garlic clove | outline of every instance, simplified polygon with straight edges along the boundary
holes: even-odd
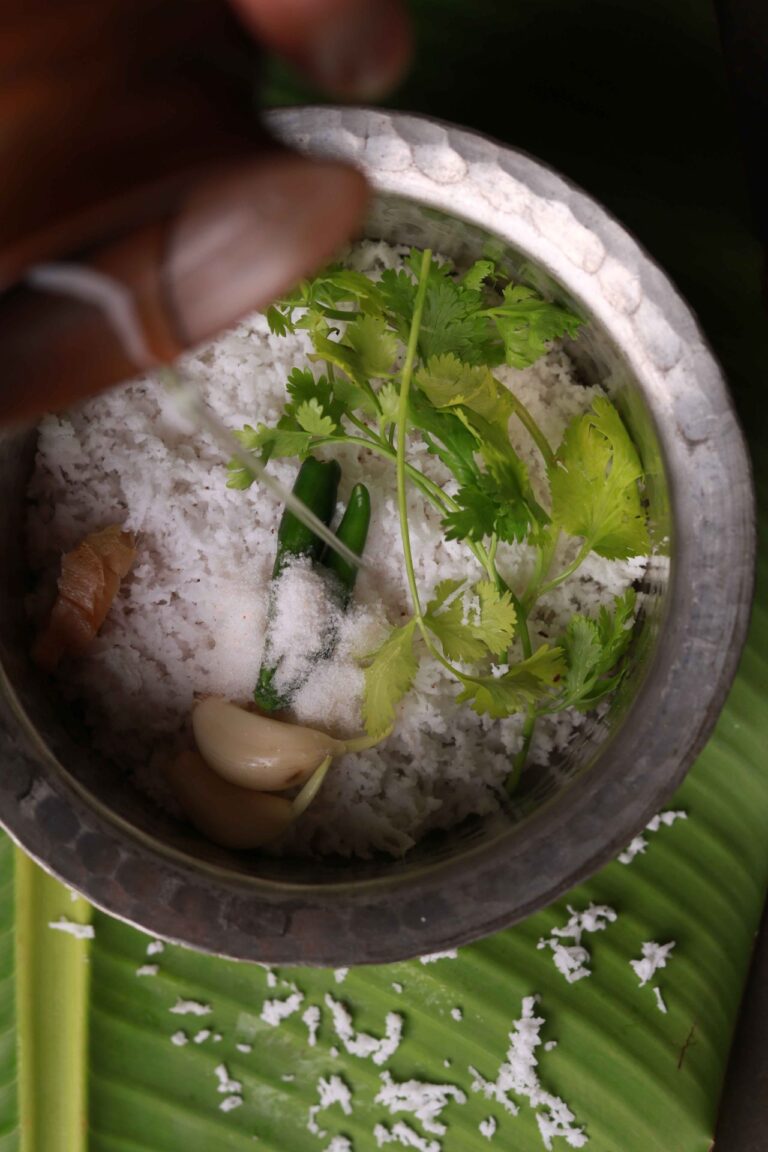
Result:
[[[196,744],[206,763],[221,777],[233,784],[267,792],[280,791],[304,784],[327,756],[341,755],[346,749],[345,743],[317,730],[283,722],[243,709],[221,697],[208,697],[197,704],[193,712],[192,723]]]
[[[208,766],[196,750],[186,750],[165,766],[165,773],[180,807],[191,823],[210,840],[222,847],[239,850],[253,849],[274,841],[287,830],[298,816],[290,799],[236,786],[223,779]]]

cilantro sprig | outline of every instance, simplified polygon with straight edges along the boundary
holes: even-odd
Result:
[[[589,411],[570,422],[559,445],[551,445],[522,401],[494,372],[501,363],[525,369],[548,351],[554,341],[577,336],[581,321],[574,313],[508,278],[491,260],[480,260],[459,277],[450,263],[413,249],[401,271],[385,270],[378,281],[341,266],[332,266],[268,309],[267,318],[272,333],[307,332],[313,369],[294,368],[288,376],[286,405],[275,425],[246,426],[238,434],[243,446],[267,461],[272,457],[304,457],[325,445],[353,444],[389,460],[395,469],[402,550],[412,612],[365,660],[364,722],[371,738],[382,738],[394,724],[399,703],[413,685],[423,655],[429,651],[458,681],[458,701],[493,719],[524,713],[522,746],[511,766],[508,788],[514,788],[525,761],[537,717],[568,708],[589,710],[614,691],[625,673],[636,605],[631,590],[593,619],[575,614],[557,644],[534,647],[527,620],[536,603],[573,575],[592,551],[611,560],[645,554],[649,546],[640,458],[615,406],[606,398],[595,399]],[[412,485],[439,511],[446,539],[462,542],[475,561],[477,579],[442,581],[425,603],[414,572],[408,516],[408,489]],[[550,497],[546,508],[535,495],[526,466],[511,444],[509,428],[515,420],[525,429],[544,461]],[[498,548],[517,541],[532,545],[535,561],[527,586],[516,588],[497,567]],[[424,474],[409,458],[409,441],[419,436],[456,482],[450,490]],[[574,558],[558,571],[551,570],[560,538],[574,537]],[[253,475],[233,460],[228,483],[235,488],[249,487]]]

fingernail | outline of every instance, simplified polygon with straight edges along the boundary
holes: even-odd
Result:
[[[306,64],[316,82],[331,93],[354,99],[374,99],[387,93],[401,78],[410,57],[410,30],[408,21],[400,4],[391,0],[357,0],[341,11],[337,19],[325,21],[315,32]]]
[[[249,311],[263,308],[281,293],[328,261],[359,225],[367,202],[367,186],[357,170],[329,161],[314,161],[287,152],[267,156],[256,165],[220,176],[190,195],[173,226],[164,272],[167,295],[184,344],[197,344],[231,325]]]

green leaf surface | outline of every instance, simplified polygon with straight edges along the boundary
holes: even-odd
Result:
[[[401,627],[394,628],[383,643],[368,659],[365,671],[365,688],[363,704],[363,716],[366,730],[370,736],[376,738],[382,736],[395,721],[395,708],[412,684],[418,669],[418,660],[414,650],[415,622],[411,621]]]
[[[567,428],[554,463],[549,470],[553,522],[572,535],[584,538],[599,555],[614,559],[646,554],[649,546],[647,528],[638,487],[643,471],[637,452],[615,407],[606,398],[597,398],[587,414],[575,418]]]

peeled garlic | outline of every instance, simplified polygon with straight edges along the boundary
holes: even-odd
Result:
[[[192,719],[195,741],[204,760],[216,773],[227,781],[247,789],[256,789],[266,792],[282,791],[304,783],[327,757],[337,756],[348,750],[350,742],[339,741],[318,730],[287,723],[247,711],[220,697],[209,697],[196,704]]]
[[[240,850],[257,848],[278,838],[298,816],[293,803],[286,798],[237,786],[226,781],[209,767],[198,752],[191,750],[183,752],[165,767],[166,776],[184,813],[193,825],[212,841],[223,847]]]

